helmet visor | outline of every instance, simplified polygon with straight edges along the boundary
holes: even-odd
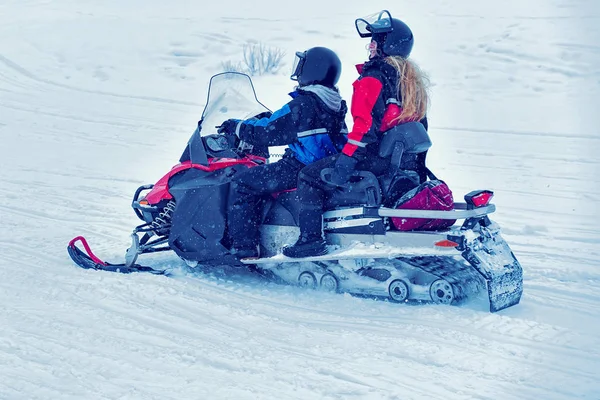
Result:
[[[292,68],[292,73],[290,77],[291,80],[298,81],[299,78],[301,74],[302,70],[306,57],[306,51],[304,52],[296,52],[295,57],[295,59]]]
[[[370,37],[374,34],[378,34],[387,33],[392,31],[392,24],[390,11],[384,10],[379,12],[362,18],[355,19],[355,25],[358,32],[361,37]]]

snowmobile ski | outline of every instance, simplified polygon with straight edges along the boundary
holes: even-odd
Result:
[[[78,236],[70,241],[67,250],[72,260],[80,267],[86,269],[91,269],[111,272],[115,272],[127,274],[137,272],[142,272],[160,275],[168,275],[168,270],[160,270],[138,264],[126,265],[125,263],[119,264],[114,264],[103,261],[94,255],[84,237]],[[85,252],[76,246],[76,242],[81,242],[85,250]]]

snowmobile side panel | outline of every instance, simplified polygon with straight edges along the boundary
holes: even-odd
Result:
[[[221,244],[225,237],[226,224],[224,204],[226,204],[228,185],[202,187],[188,191],[182,197],[176,197],[176,211],[173,216],[171,230],[169,236],[169,245],[179,256],[189,260],[197,260],[209,263],[226,255],[229,251]]]
[[[243,166],[234,166],[212,172],[203,171],[198,169],[191,169],[172,178],[171,182],[171,191],[176,202],[176,207],[173,215],[169,237],[169,246],[181,257],[187,260],[198,261],[208,264],[222,264],[239,263],[235,257],[231,255],[228,249],[228,238],[226,232],[226,220],[231,178],[234,174],[236,168],[247,168]]]

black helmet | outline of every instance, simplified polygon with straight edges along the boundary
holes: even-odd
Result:
[[[338,82],[341,72],[341,61],[335,52],[325,47],[314,47],[303,52],[296,52],[296,57],[290,78],[298,82],[300,86],[304,86],[314,84],[318,84],[333,88]]]
[[[403,58],[408,58],[411,52],[414,43],[414,39],[411,29],[402,21],[392,17],[388,10],[384,10],[380,12],[368,17],[356,19],[355,25],[358,32],[361,37],[370,37],[377,42],[378,48],[382,51],[383,55],[390,56],[399,56]]]

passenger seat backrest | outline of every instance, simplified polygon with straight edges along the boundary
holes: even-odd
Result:
[[[409,122],[395,126],[384,133],[379,150],[379,156],[384,158],[391,157],[391,163],[393,168],[399,168],[402,159],[403,153],[420,153],[428,150],[433,145],[427,132],[424,127],[420,122]]]

